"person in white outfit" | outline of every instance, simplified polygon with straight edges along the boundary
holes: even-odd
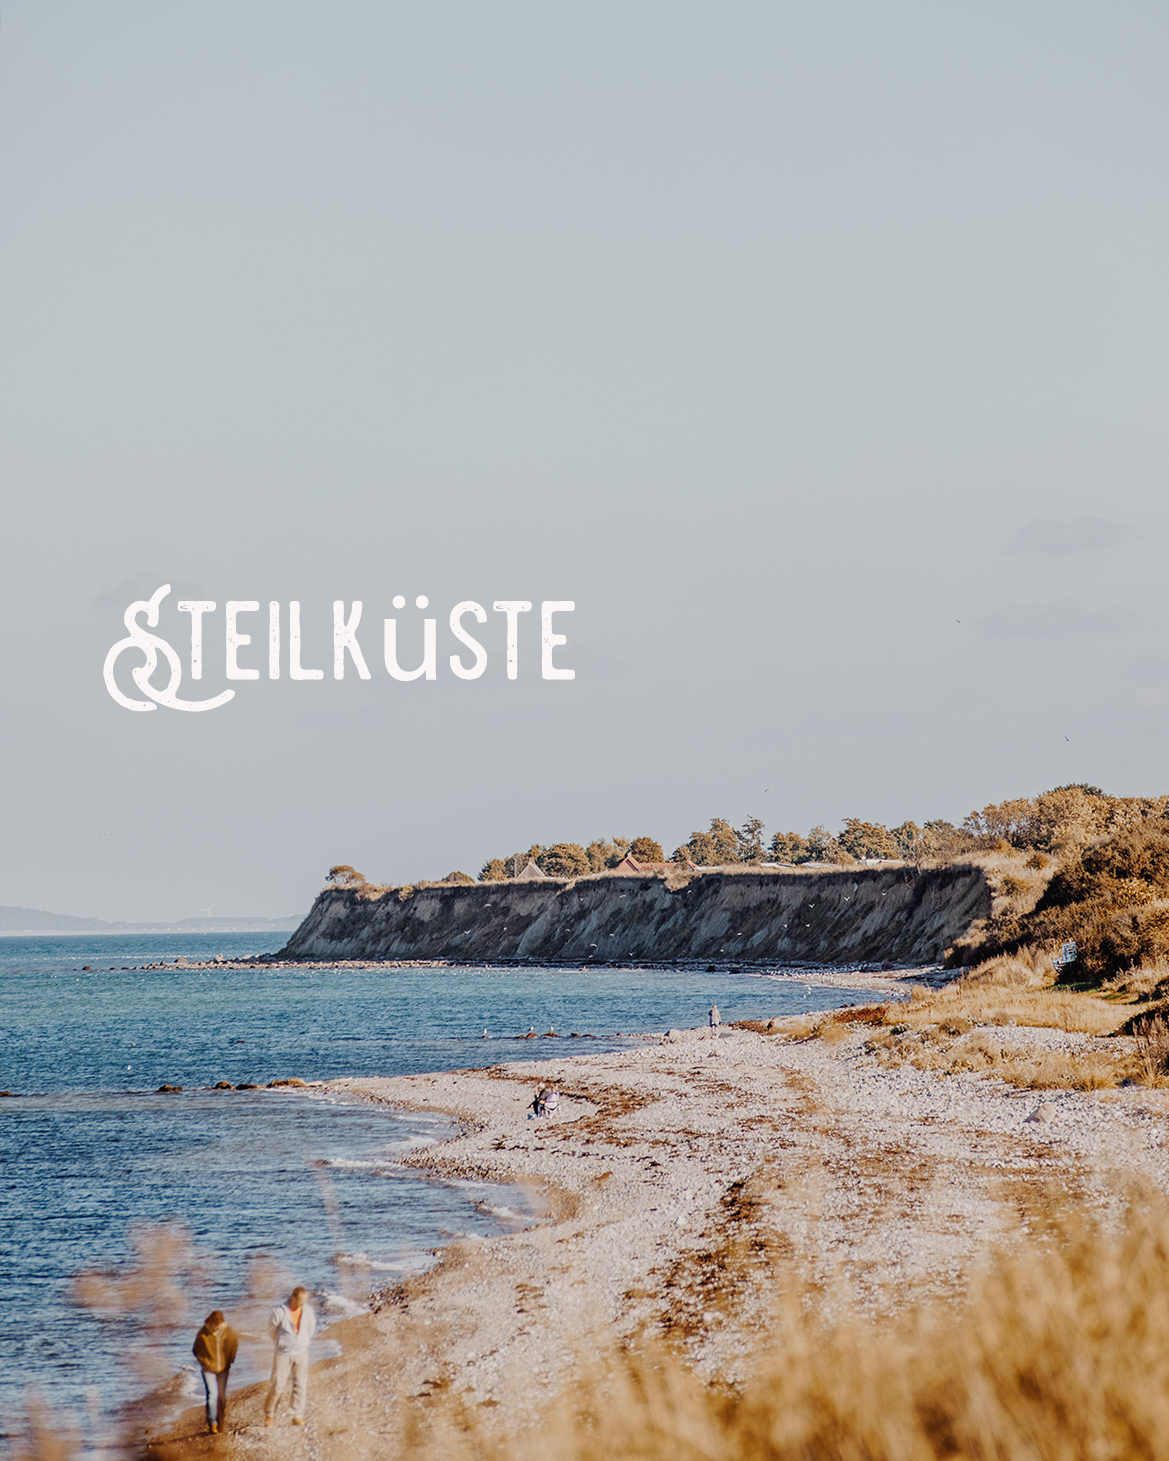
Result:
[[[709,1020],[711,1030],[717,1033],[721,1024],[721,1016],[716,1004],[712,1004],[710,1011]]]
[[[286,1303],[276,1306],[269,1319],[269,1332],[275,1345],[271,1380],[265,1404],[265,1425],[271,1425],[283,1391],[291,1373],[292,1383],[291,1409],[293,1425],[303,1425],[307,1398],[309,1344],[316,1328],[315,1310],[307,1301],[307,1291],[301,1286],[293,1290]]]

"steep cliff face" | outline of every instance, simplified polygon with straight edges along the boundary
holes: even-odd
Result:
[[[892,962],[906,964],[933,962],[976,919],[988,915],[991,898],[983,870],[970,865],[915,872],[909,868],[843,870],[814,874],[704,874],[673,888],[661,877],[606,877],[583,880],[431,887],[370,897],[354,890],[323,891],[280,957],[307,959],[446,959],[463,962],[526,958],[549,962],[706,960],[790,963]]]

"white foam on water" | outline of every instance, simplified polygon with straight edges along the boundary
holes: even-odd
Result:
[[[368,1306],[350,1299],[346,1296],[326,1290],[322,1292],[322,1306],[328,1314],[339,1317],[346,1318],[356,1315],[369,1312]]]

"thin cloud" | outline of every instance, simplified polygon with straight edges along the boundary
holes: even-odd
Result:
[[[1095,634],[1115,635],[1131,631],[1137,625],[1136,617],[1129,611],[1117,606],[1085,612],[1071,597],[1054,602],[1010,605],[988,616],[973,621],[980,632],[991,636],[1038,637],[1077,637]]]
[[[1096,550],[1120,545],[1132,537],[1134,530],[1126,525],[1099,518],[1078,518],[1068,520],[1034,519],[1024,525],[1005,550],[1010,553],[1062,554]]]

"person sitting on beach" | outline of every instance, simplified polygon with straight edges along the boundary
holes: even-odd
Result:
[[[265,1403],[265,1425],[271,1425],[279,1402],[280,1394],[292,1373],[292,1425],[303,1426],[307,1397],[309,1344],[316,1328],[315,1310],[307,1301],[307,1289],[298,1286],[293,1290],[286,1303],[277,1306],[272,1312],[269,1322],[269,1332],[274,1342],[274,1354],[270,1385]]]
[[[548,1088],[542,1085],[536,1094],[531,1104],[532,1113],[538,1117],[546,1115],[546,1102],[548,1094]]]
[[[228,1326],[223,1311],[216,1310],[209,1315],[196,1337],[192,1351],[199,1364],[205,1392],[207,1422],[211,1433],[216,1434],[225,1429],[227,1385],[230,1369],[235,1360],[238,1347],[238,1333]]]

